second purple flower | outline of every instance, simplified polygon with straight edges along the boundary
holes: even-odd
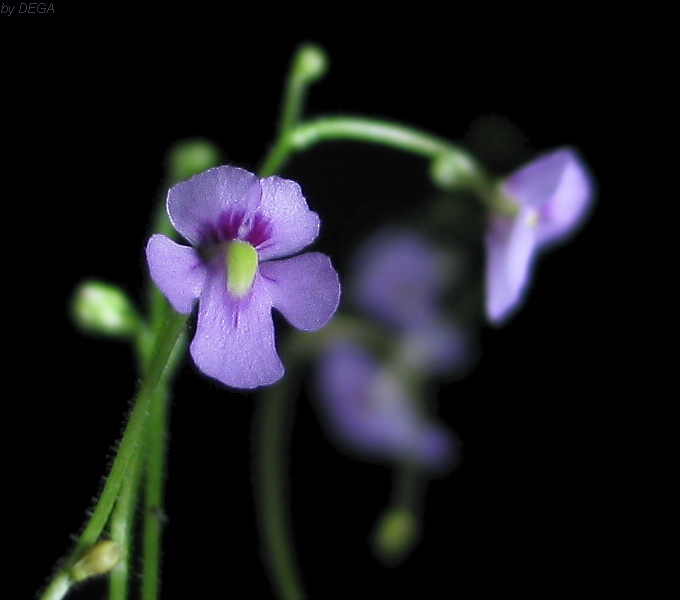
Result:
[[[283,375],[284,369],[276,351],[271,308],[276,308],[293,326],[305,331],[314,331],[326,324],[337,308],[340,292],[338,277],[327,256],[314,252],[293,256],[311,243],[319,232],[319,216],[308,208],[298,183],[275,176],[259,179],[250,172],[232,166],[221,166],[209,170],[171,188],[167,202],[168,215],[174,227],[193,246],[181,246],[162,234],[153,235],[147,246],[147,257],[152,279],[178,313],[188,314],[198,298],[199,306],[196,333],[190,347],[192,357],[201,371],[227,385],[240,388],[252,388],[273,383]]]

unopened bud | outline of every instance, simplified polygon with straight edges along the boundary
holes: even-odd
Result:
[[[101,540],[94,545],[71,567],[71,576],[74,581],[80,581],[90,577],[107,573],[116,566],[120,559],[121,553],[117,544],[111,540]]]
[[[448,153],[441,155],[432,161],[430,174],[433,181],[436,185],[445,190],[467,187],[476,179],[475,167],[465,155],[461,154]]]
[[[306,84],[310,84],[321,78],[326,72],[328,60],[326,54],[319,46],[312,44],[306,44],[299,49],[294,66],[294,75],[300,80]]]
[[[124,337],[131,336],[139,329],[140,319],[132,304],[121,289],[111,285],[95,281],[87,281],[80,284],[75,293],[72,304],[72,313],[77,324],[85,330],[90,332],[109,336]]]
[[[374,549],[379,559],[388,564],[394,564],[404,559],[417,543],[418,530],[417,519],[412,512],[399,508],[393,508],[383,514],[378,523],[374,535]]]
[[[217,147],[212,143],[206,140],[198,139],[192,139],[176,143],[170,150],[168,154],[168,166],[170,177],[173,182],[186,180],[195,175],[203,172],[219,164],[220,160],[220,153]]]

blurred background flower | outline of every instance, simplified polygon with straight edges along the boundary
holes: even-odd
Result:
[[[410,395],[406,384],[395,371],[373,359],[366,351],[349,342],[339,340],[331,343],[320,357],[318,371],[319,400],[323,406],[327,429],[333,438],[344,448],[366,459],[382,459],[391,462],[414,460],[422,466],[436,469],[448,464],[457,457],[457,443],[452,435],[422,414],[416,398]]]

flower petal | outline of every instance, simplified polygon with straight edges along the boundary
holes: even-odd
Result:
[[[210,274],[200,299],[196,332],[190,348],[193,359],[202,372],[230,386],[240,388],[252,388],[270,384],[280,379],[284,371],[283,366],[276,352],[274,330],[271,312],[271,302],[261,277],[256,276],[251,293],[243,299],[234,299],[228,294],[223,271],[215,271]]]
[[[260,263],[260,272],[267,286],[272,303],[294,327],[306,331],[314,331],[325,325],[331,318],[338,306],[340,294],[340,287],[338,275],[327,256],[313,252],[286,259]]]
[[[313,242],[318,234],[320,222],[318,214],[310,210],[298,184],[291,180],[283,179],[277,176],[273,176],[261,180],[262,193],[261,201],[257,211],[263,215],[271,227],[271,235],[266,243],[258,247],[258,251],[262,260],[287,256],[298,252]]]
[[[397,327],[414,328],[432,320],[437,311],[437,301],[440,297],[450,275],[447,271],[451,266],[441,252],[425,239],[414,233],[403,231],[387,231],[372,237],[362,248],[356,258],[356,274],[353,295],[358,305],[367,312]]]
[[[434,318],[428,322],[422,322],[416,327],[405,329],[402,333],[399,352],[405,364],[409,369],[424,373],[443,373],[460,372],[470,364],[474,357],[474,350],[470,341],[463,331],[452,323],[442,318]]]
[[[573,231],[579,224],[585,216],[591,204],[593,196],[593,183],[584,165],[573,152],[566,150],[561,153],[564,160],[563,169],[559,184],[553,195],[541,210],[537,226],[538,244],[544,245],[561,239]]]
[[[374,359],[361,349],[347,342],[338,342],[331,346],[319,362],[319,374],[320,398],[326,410],[329,428],[350,450],[359,451],[367,457],[392,460],[398,460],[411,456],[425,466],[437,468],[449,464],[456,449],[453,438],[438,425],[424,420],[417,415],[411,398],[406,395],[404,388],[393,374],[379,366]]]
[[[233,166],[220,166],[206,171],[172,187],[168,194],[167,207],[170,220],[177,231],[196,247],[201,243],[202,233],[207,225],[217,223],[221,214],[227,210],[236,208],[250,214],[261,200],[262,190],[258,178],[248,171]]]
[[[487,314],[491,322],[501,323],[517,306],[527,285],[536,247],[536,229],[531,222],[531,208],[523,208],[515,218],[511,219],[501,216],[493,216],[486,238],[487,257],[486,278],[486,306]]]
[[[152,279],[176,311],[182,314],[188,314],[192,309],[194,302],[200,295],[206,279],[206,268],[203,264],[199,255],[193,248],[179,245],[164,235],[160,234],[154,234],[147,244],[146,253]]]
[[[507,178],[503,184],[503,190],[523,207],[531,207],[539,210],[553,195],[559,186],[565,166],[571,154],[569,150],[559,150],[539,157],[516,171]]]
[[[517,201],[522,207],[532,207],[537,210],[537,233],[539,246],[556,240],[570,232],[584,216],[592,198],[593,186],[585,166],[575,152],[569,149],[561,149],[539,157],[510,176],[503,185],[504,192]]]

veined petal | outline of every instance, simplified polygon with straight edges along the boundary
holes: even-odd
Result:
[[[500,216],[492,217],[490,229],[486,237],[487,260],[486,275],[486,302],[487,314],[492,322],[501,323],[518,304],[527,285],[536,247],[536,228],[531,223],[531,208],[522,208],[517,216],[512,219]]]
[[[294,326],[304,331],[314,331],[325,325],[331,318],[338,306],[340,294],[340,285],[338,275],[327,256],[316,252],[312,252],[285,259],[260,263],[260,273],[266,286],[273,305]]]
[[[224,275],[221,271],[210,274],[200,299],[196,332],[190,348],[193,359],[201,371],[229,386],[240,388],[251,388],[271,384],[282,377],[284,370],[276,351],[270,299],[260,276],[256,276],[251,293],[243,299],[234,299],[228,294]]]
[[[196,247],[202,242],[201,237],[205,227],[218,222],[219,218],[225,211],[237,209],[246,214],[251,214],[260,201],[263,192],[258,177],[247,171],[233,166],[219,166],[204,172],[174,186],[169,190],[167,203],[168,215],[175,229]]]
[[[206,279],[207,271],[194,247],[181,246],[162,234],[154,234],[147,244],[146,252],[151,278],[165,296],[176,311],[182,314],[188,314],[192,309],[194,302],[200,295]]]
[[[261,179],[262,193],[261,201],[257,210],[268,221],[271,231],[268,241],[257,248],[262,260],[288,256],[301,250],[313,242],[318,234],[320,222],[318,214],[310,210],[299,186],[296,182],[275,176]]]

